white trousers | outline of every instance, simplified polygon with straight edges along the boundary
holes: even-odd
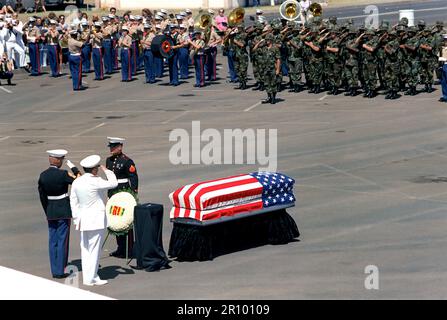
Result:
[[[104,228],[99,230],[87,231],[81,231],[81,240],[80,244],[81,248],[82,270],[83,274],[83,283],[86,284],[91,283],[98,278],[97,272],[98,272],[100,254],[101,244],[104,232]]]
[[[15,60],[18,67],[25,67],[26,65],[26,56],[24,48],[21,47],[18,43],[14,42],[6,42],[6,47],[7,51],[8,59],[13,59]],[[18,57],[18,59],[16,59],[16,54]]]

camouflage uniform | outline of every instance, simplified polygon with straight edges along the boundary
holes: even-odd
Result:
[[[384,77],[385,86],[388,88],[388,93],[385,99],[394,99],[398,98],[397,92],[399,91],[399,76],[400,72],[399,53],[399,41],[397,38],[397,34],[394,30],[389,33],[390,39],[386,45],[384,52],[385,52]]]
[[[404,94],[413,96],[417,94],[416,87],[419,81],[419,74],[421,70],[420,64],[420,60],[418,52],[419,51],[420,41],[416,36],[416,27],[410,27],[408,31],[408,37],[404,44],[407,46],[412,47],[416,50],[411,50],[408,48],[405,49],[405,53],[407,57],[406,64],[403,65],[405,74],[407,78],[407,82],[409,86],[409,90]]]
[[[264,72],[265,88],[268,95],[268,99],[264,100],[263,103],[269,103],[273,104],[276,103],[277,84],[276,65],[277,60],[280,60],[280,50],[275,44],[274,36],[271,34],[266,35],[266,41],[273,44],[270,47],[266,46],[263,50]]]
[[[248,56],[247,47],[246,49],[247,41],[247,34],[243,31],[243,27],[239,27],[239,33],[235,35],[234,40],[244,44],[243,48],[238,45],[235,45],[235,70],[240,83],[240,85],[238,88],[243,90],[246,89],[247,78],[248,62],[249,57]]]
[[[326,50],[326,60],[327,64],[326,68],[327,78],[331,91],[330,94],[334,95],[338,94],[338,90],[341,85],[341,79],[343,66],[342,61],[340,58],[340,51],[339,38],[335,37],[327,43],[327,47],[335,49],[339,49],[339,52],[337,53]]]
[[[309,76],[312,86],[312,88],[308,91],[311,93],[315,93],[317,94],[321,92],[321,85],[323,74],[323,52],[321,43],[319,43],[317,36],[318,32],[318,28],[313,28],[314,35],[310,41],[312,44],[321,49],[318,51],[314,51],[311,47],[311,55],[309,61],[308,69]]]
[[[375,52],[371,52],[363,48],[363,56],[364,60],[362,64],[362,73],[364,78],[365,84],[365,93],[364,97],[370,98],[374,97],[377,84],[377,58]],[[378,40],[373,31],[370,30],[365,33],[370,37],[365,43],[365,45],[369,46],[376,50],[379,44]]]
[[[344,67],[344,71],[343,73],[348,85],[349,91],[344,95],[354,96],[358,93],[356,93],[358,87],[359,81],[359,43],[356,42],[356,37],[347,41],[346,45],[346,49],[344,52],[344,59],[345,63]],[[351,28],[350,33],[355,35],[355,32],[353,28]]]
[[[303,41],[302,42],[299,34],[292,37],[288,46],[289,53],[288,57],[289,75],[293,89],[290,91],[297,92],[301,92],[301,81],[303,70],[303,50],[304,46]]]

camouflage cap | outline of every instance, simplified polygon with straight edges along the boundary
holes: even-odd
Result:
[[[404,17],[400,20],[400,24],[407,26],[408,26],[409,21],[408,18]]]
[[[374,36],[375,34],[374,30],[370,29],[368,29],[367,31],[366,29],[365,35],[369,35]]]
[[[413,27],[409,27],[407,30],[408,33],[417,33],[417,31],[418,31],[416,27],[412,26]]]
[[[419,20],[418,22],[418,26],[425,26],[426,24],[424,20]]]
[[[273,34],[270,33],[266,35],[265,38],[266,41],[273,41],[274,39],[274,38]]]

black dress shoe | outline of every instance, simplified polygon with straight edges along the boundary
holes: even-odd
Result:
[[[126,258],[126,255],[119,252],[119,251],[115,251],[109,254],[109,256],[110,256],[122,259]]]
[[[442,97],[437,101],[447,103],[447,99],[443,97]]]
[[[66,273],[62,275],[53,275],[53,278],[58,279],[64,279],[68,277],[69,275],[70,274]]]

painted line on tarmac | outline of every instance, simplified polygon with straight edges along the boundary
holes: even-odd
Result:
[[[80,133],[74,135],[71,137],[78,137],[84,134],[92,131],[105,125],[107,123],[102,123],[92,128],[90,128],[80,132]]]
[[[10,94],[14,93],[13,92],[1,86],[0,85],[0,89]]]
[[[328,95],[326,95],[320,98],[319,97],[319,101],[322,101],[328,97]]]
[[[248,112],[253,109],[262,104],[262,102],[260,101],[255,104],[244,110],[244,112]]]
[[[0,141],[4,141],[10,138],[10,136],[7,136],[0,138]]]
[[[161,123],[163,124],[167,124],[180,118],[190,112],[188,111],[183,111],[182,113],[167,120]]]

